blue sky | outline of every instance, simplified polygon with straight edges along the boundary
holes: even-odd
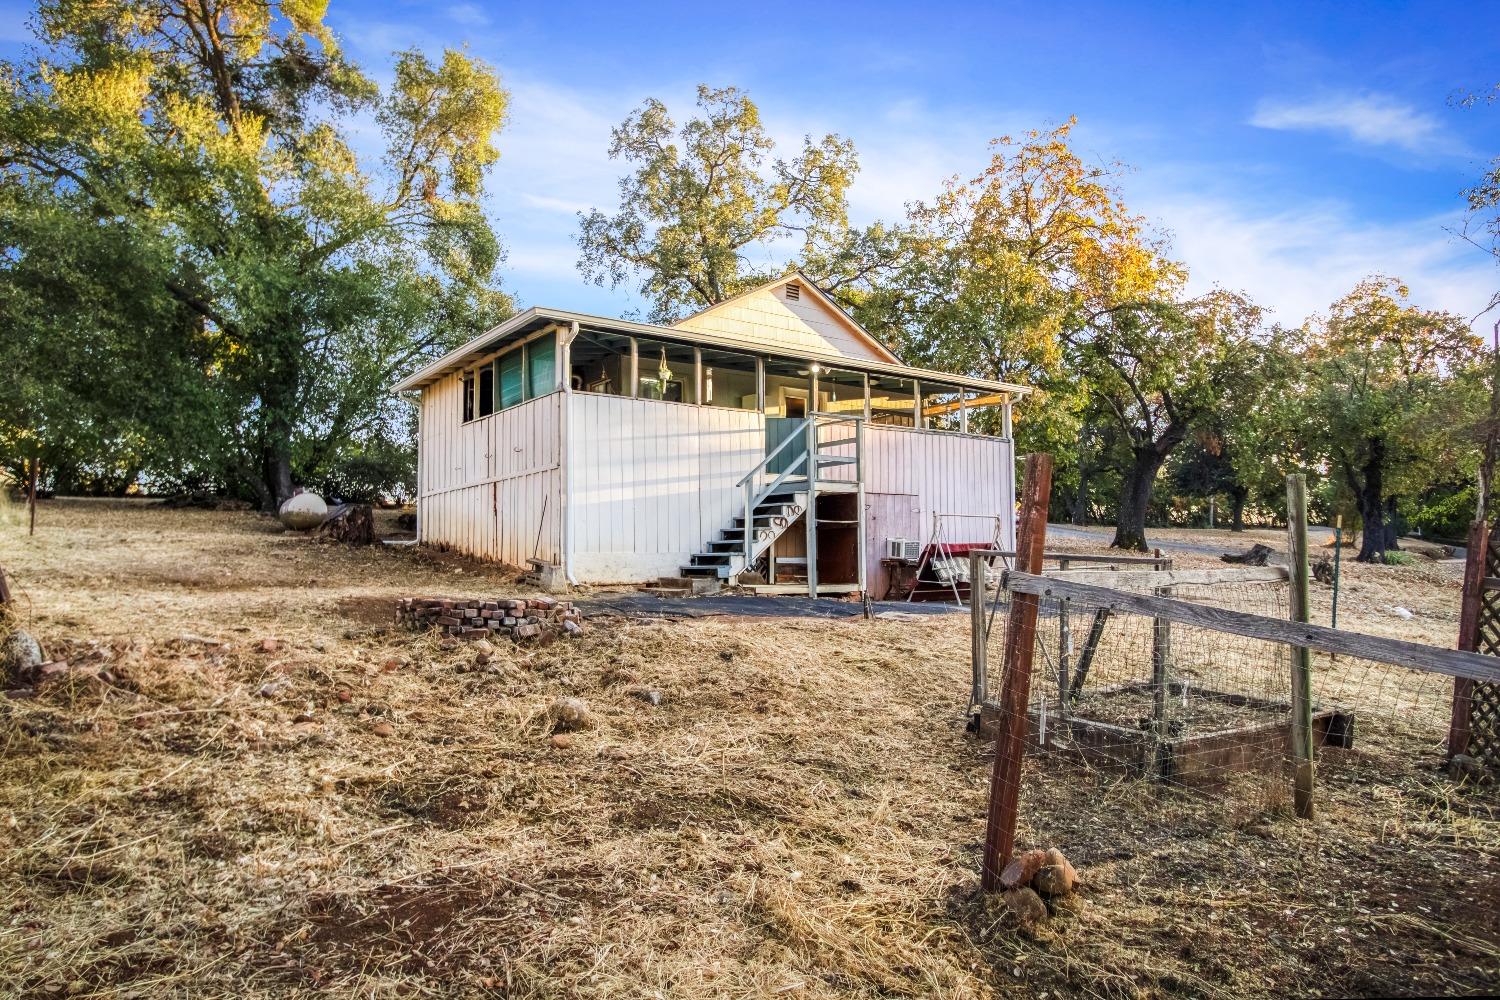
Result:
[[[641,306],[630,290],[587,286],[574,267],[578,210],[613,207],[620,165],[607,158],[608,130],[649,95],[663,99],[680,118],[690,112],[695,84],[740,85],[757,101],[770,131],[785,145],[833,130],[854,140],[863,166],[850,195],[855,221],[898,217],[907,201],[931,197],[950,174],[972,175],[986,162],[988,139],[1077,117],[1076,146],[1088,157],[1130,163],[1125,200],[1168,233],[1197,290],[1219,285],[1245,291],[1290,323],[1325,307],[1372,271],[1403,277],[1423,304],[1473,315],[1500,284],[1495,263],[1448,232],[1463,225],[1462,191],[1500,151],[1500,105],[1460,109],[1454,96],[1500,84],[1500,9],[1487,4],[1122,4],[861,5],[532,3],[331,0],[329,19],[352,56],[380,77],[396,48],[462,46],[496,66],[513,98],[488,202],[509,250],[503,281],[519,301],[616,315]],[[0,2],[0,55],[16,55],[27,5]]]

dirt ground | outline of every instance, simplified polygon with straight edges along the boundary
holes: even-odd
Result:
[[[56,501],[42,505],[36,538],[27,538],[19,510],[0,508],[0,558],[19,597],[19,620],[60,657],[108,671],[108,679],[64,678],[0,700],[0,994],[23,996],[990,997],[1242,997],[1492,993],[1500,988],[1500,800],[1494,787],[1457,786],[1438,768],[1442,738],[1425,722],[1381,714],[1319,768],[1319,818],[1300,822],[1262,786],[1209,799],[1156,792],[1138,780],[1049,760],[1027,764],[1021,844],[1062,847],[1080,870],[1085,887],[1039,930],[1020,931],[1003,908],[976,897],[989,754],[966,730],[968,619],[960,614],[914,620],[588,620],[584,639],[540,648],[504,646],[493,664],[389,625],[390,601],[402,595],[523,593],[512,572],[414,548],[343,549],[293,535],[253,513],[161,510],[139,503]],[[1394,567],[1345,566],[1341,626],[1452,645],[1459,589],[1449,566],[1426,562]],[[565,694],[587,701],[591,724],[556,747],[548,706]],[[1212,556],[1181,556],[1179,566],[1213,564]],[[1328,591],[1318,588],[1314,615],[1327,614]]]

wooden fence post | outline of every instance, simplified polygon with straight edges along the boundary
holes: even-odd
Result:
[[[1489,542],[1486,521],[1477,519],[1471,523],[1466,542],[1467,550],[1460,610],[1460,618],[1457,648],[1466,651],[1478,651],[1478,643],[1481,602]],[[1467,754],[1469,749],[1474,681],[1469,678],[1455,678],[1454,692],[1447,751],[1447,758],[1451,761],[1454,756]]]
[[[989,799],[982,871],[982,891],[992,892],[1000,888],[1000,874],[1013,853],[1023,755],[1028,721],[1029,688],[1040,597],[1032,594],[1013,594],[1007,620],[1004,651],[1001,713]],[[1033,453],[1026,458],[1016,553],[1016,568],[1030,574],[1041,573],[1052,472],[1051,455]]]
[[[1293,646],[1291,650],[1292,675],[1291,680],[1291,736],[1294,771],[1294,803],[1297,816],[1306,819],[1314,817],[1313,788],[1314,774],[1311,714],[1311,650],[1304,646]],[[1306,623],[1310,621],[1309,567],[1305,476],[1298,474],[1287,477],[1290,572],[1290,617],[1293,622]]]
[[[0,565],[0,612],[8,607],[12,600],[12,596],[10,590],[4,567]]]

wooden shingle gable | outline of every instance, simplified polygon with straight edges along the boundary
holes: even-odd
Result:
[[[741,342],[747,347],[841,355],[856,360],[901,364],[900,359],[878,341],[811,280],[799,272],[794,272],[707,308],[673,325],[677,329],[708,334]]]

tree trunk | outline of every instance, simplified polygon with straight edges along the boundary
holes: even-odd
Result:
[[[1142,551],[1148,551],[1145,534],[1145,522],[1156,478],[1170,448],[1164,451],[1159,447],[1134,448],[1134,458],[1122,485],[1115,535],[1111,547]]]
[[[1071,511],[1071,523],[1078,526],[1087,526],[1088,484],[1088,464],[1080,458],[1079,467],[1079,485],[1075,495]]]
[[[1363,468],[1363,480],[1356,492],[1356,501],[1363,524],[1361,547],[1357,557],[1359,562],[1383,562],[1388,547],[1385,498],[1383,494],[1383,463],[1385,450],[1383,439],[1375,438],[1370,441],[1370,455]]]
[[[1248,496],[1248,490],[1241,488],[1233,488],[1228,491],[1231,502],[1232,525],[1230,529],[1234,532],[1240,532],[1244,531],[1243,516],[1244,509]]]
[[[32,457],[29,464],[29,526],[28,535],[34,536],[36,517],[36,507],[40,460]]]

